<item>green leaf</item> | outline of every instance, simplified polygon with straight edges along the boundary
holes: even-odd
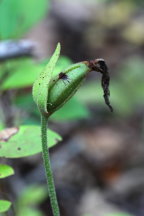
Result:
[[[41,146],[41,131],[39,126],[29,126],[23,125],[25,126],[20,126],[16,134],[12,135],[8,140],[4,142],[5,141],[0,142],[0,157],[13,158],[17,158],[21,157],[30,156],[38,153],[42,151]],[[49,148],[57,144],[57,142],[61,141],[61,138],[58,134],[51,130],[48,130],[48,146]]]
[[[58,59],[60,54],[60,43],[58,43],[54,53],[51,58],[50,60],[44,69],[40,74],[40,75],[34,83],[33,88],[33,98],[39,109],[42,114],[46,114],[47,112],[47,102],[49,86],[49,83],[51,79],[52,75],[53,72]]]
[[[2,213],[8,211],[11,205],[11,202],[6,200],[0,200],[0,213]]]
[[[24,191],[22,191],[20,196],[18,200],[18,205],[21,206],[36,205],[40,204],[48,195],[48,192],[46,187],[42,185],[38,185],[34,184],[35,185],[30,185],[30,186],[24,189]]]
[[[4,123],[1,123],[0,121],[0,130],[4,129]]]
[[[39,204],[44,200],[45,200],[48,194],[47,188],[45,186],[41,185],[38,185],[34,184],[27,187],[21,192],[20,197],[19,196],[16,206],[17,204],[17,216],[25,216],[23,215],[30,216],[43,216],[42,212],[33,207]]]
[[[6,65],[7,67],[7,71],[10,71],[9,74],[8,78],[3,82],[0,88],[2,90],[14,89],[18,88],[22,88],[30,86],[32,86],[33,83],[36,78],[42,69],[42,66],[34,63],[33,61],[29,59],[24,59],[26,60],[17,60],[11,61]]]
[[[24,111],[31,114],[35,114],[35,115],[39,116],[39,112],[33,100],[31,93],[26,94],[18,95],[13,102],[14,102],[15,105]]]
[[[44,216],[42,212],[37,209],[29,207],[24,206],[26,207],[21,207],[21,209],[19,210],[17,215],[15,216]]]
[[[17,21],[18,15],[18,1],[16,0],[10,0],[12,1],[7,0],[4,0],[0,1],[0,39],[4,39],[11,38],[16,34],[17,29],[17,25],[18,19]]]
[[[10,176],[14,174],[14,171],[12,167],[4,164],[0,164],[0,179]]]
[[[22,26],[20,28],[19,33],[20,31],[19,36],[20,36],[33,26],[40,20],[43,18],[47,11],[48,7],[49,0],[19,0],[19,17],[21,17],[21,22]]]
[[[61,121],[76,120],[90,117],[90,113],[86,106],[81,102],[79,102],[75,97],[73,98],[66,103],[61,109],[57,110],[58,111],[54,113],[51,118],[52,119],[56,121]]]
[[[1,1],[0,2],[0,39],[3,39],[16,38],[21,36],[27,31],[37,22],[41,19],[42,19],[45,14],[47,10],[48,2],[48,0],[22,0],[3,0]]]

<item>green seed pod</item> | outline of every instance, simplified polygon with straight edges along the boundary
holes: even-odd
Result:
[[[78,89],[85,78],[87,74],[90,70],[87,64],[83,63],[79,63],[71,66],[62,72],[56,77],[54,79],[49,89],[49,95],[48,99],[47,108],[48,112],[51,114],[54,112],[66,103],[75,93]]]
[[[97,60],[90,61],[86,61],[82,62],[72,65],[62,72],[56,77],[52,80],[50,85],[47,104],[47,108],[48,112],[50,115],[65,104],[76,92],[88,74],[88,73],[92,71],[96,71],[102,73],[102,85],[104,92],[104,96],[106,104],[108,105],[111,111],[113,111],[113,110],[109,102],[109,88],[108,90],[109,83],[109,79],[107,67],[103,59],[95,59]]]

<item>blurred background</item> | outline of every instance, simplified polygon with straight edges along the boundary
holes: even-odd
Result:
[[[62,216],[144,216],[144,108],[144,60],[144,0],[138,0],[61,0],[0,0],[0,129],[25,125],[40,125],[40,117],[31,95],[31,87],[36,77],[48,61],[54,50],[58,41],[62,45],[61,56],[56,67],[59,72],[71,64],[76,62],[98,58],[104,58],[108,65],[111,78],[110,89],[110,100],[115,112],[110,112],[103,100],[103,92],[101,88],[101,76],[97,73],[91,73],[76,95],[62,108],[51,117],[49,127],[61,135],[64,139],[50,150],[52,165],[60,209]],[[1,163],[5,162],[11,165],[15,171],[15,175],[0,181],[0,198],[10,199],[13,204],[12,208],[3,215],[14,216],[52,216],[46,187],[46,183],[42,161],[41,154],[37,154],[33,156],[16,159],[9,159],[1,158]]]

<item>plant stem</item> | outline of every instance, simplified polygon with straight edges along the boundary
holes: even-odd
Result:
[[[44,165],[45,169],[46,179],[47,179],[48,191],[50,199],[52,210],[53,212],[53,216],[60,216],[60,213],[58,204],[56,194],[54,182],[53,175],[51,167],[49,152],[47,145],[47,126],[48,118],[42,115],[41,116],[41,130],[42,146],[42,152]]]

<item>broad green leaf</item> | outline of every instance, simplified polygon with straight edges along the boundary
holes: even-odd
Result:
[[[21,206],[36,205],[40,204],[48,195],[48,192],[46,187],[42,185],[38,185],[34,184],[35,185],[30,185],[30,186],[25,188],[23,192],[22,190],[20,197],[18,199],[18,203],[19,207]]]
[[[16,215],[17,216],[44,216],[42,212],[35,208],[24,206],[26,207],[21,207],[21,208]]]
[[[3,178],[10,176],[14,174],[14,171],[12,167],[8,165],[4,164],[0,164],[0,179]]]
[[[11,205],[11,202],[6,200],[0,200],[0,213],[2,213],[8,211]]]
[[[0,121],[0,130],[4,129],[4,123],[1,123]]]
[[[1,0],[0,3],[0,39],[3,39],[16,38],[21,36],[27,31],[37,22],[41,19],[42,19],[45,14],[47,10],[48,2],[48,0]]]
[[[0,157],[13,158],[17,158],[21,157],[30,156],[38,153],[41,152],[41,131],[39,126],[28,126],[24,125],[19,127],[17,133],[13,134],[7,141],[0,141]],[[61,141],[61,137],[58,134],[51,130],[48,130],[48,146],[49,148],[53,146],[58,142]]]
[[[44,69],[40,74],[39,76],[34,83],[33,88],[33,98],[39,109],[42,114],[46,114],[47,112],[47,102],[49,86],[50,81],[56,64],[60,54],[60,43],[58,43],[54,53],[52,56],[50,60]]]
[[[19,31],[19,35],[17,36],[20,36],[28,30],[33,26],[40,20],[43,18],[46,13],[48,9],[49,0],[17,0],[19,3],[19,17],[21,17],[21,22],[22,24]]]
[[[73,98],[67,102],[64,106],[52,115],[51,119],[55,120],[56,121],[63,121],[76,120],[80,119],[87,118],[90,116],[90,113],[86,106],[81,102],[79,102],[76,98],[75,96],[74,98]]]
[[[39,112],[36,106],[36,105],[33,100],[31,93],[27,93],[29,94],[18,95],[13,102],[14,102],[15,105],[24,111],[30,114],[34,114],[38,116],[39,116]]]
[[[33,100],[31,93],[26,94],[18,95],[13,102],[15,105],[16,106],[22,111],[25,116],[24,118],[20,118],[20,117],[16,120],[20,123],[18,124],[27,125],[38,125],[39,123],[39,114],[40,114],[36,106],[36,105]]]
[[[9,74],[8,78],[4,81],[0,87],[1,90],[6,90],[11,89],[22,88],[30,86],[32,86],[33,83],[36,78],[42,69],[42,66],[38,64],[35,64],[32,60],[28,59],[24,60],[19,60],[11,61],[6,65],[8,70],[10,71]]]
[[[18,26],[18,22],[21,20],[17,20],[18,16],[18,1],[16,0],[4,0],[0,1],[0,39],[6,39],[15,37],[17,30]]]

